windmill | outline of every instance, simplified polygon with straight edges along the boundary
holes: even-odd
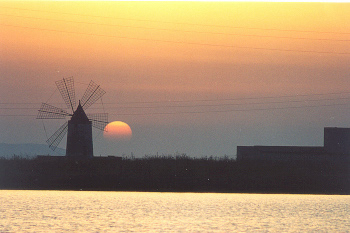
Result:
[[[108,117],[107,113],[86,114],[85,111],[106,93],[101,87],[92,81],[90,82],[77,107],[76,106],[74,83],[73,77],[69,77],[55,82],[58,89],[69,111],[50,105],[46,103],[42,103],[41,107],[38,111],[37,119],[65,119],[70,116],[70,119],[60,126],[56,132],[46,141],[51,149],[55,150],[68,131],[66,149],[66,156],[78,158],[89,158],[93,157],[93,151],[92,128],[93,127],[103,131],[108,123]]]

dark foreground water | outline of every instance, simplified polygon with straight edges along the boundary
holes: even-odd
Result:
[[[0,232],[123,232],[260,232],[350,232],[350,196],[342,195],[299,195],[267,194],[225,194],[203,193],[178,193],[114,192],[68,191],[20,191],[0,190]]]

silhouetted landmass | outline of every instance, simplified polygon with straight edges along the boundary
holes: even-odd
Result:
[[[208,157],[204,158],[190,158],[184,154],[173,156],[146,156],[142,159],[128,158],[96,158],[84,160],[76,160],[65,157],[26,159],[15,157],[11,159],[0,158],[0,189],[71,190],[104,190],[127,191],[160,191],[183,192],[219,192],[252,193],[297,193],[320,194],[350,194],[350,173],[349,160],[329,162],[313,161],[278,161],[274,162],[268,161],[236,161],[227,157],[221,158]]]
[[[36,144],[30,143],[18,144],[0,143],[0,157],[11,158],[14,154],[16,155],[20,155],[23,157],[27,157],[32,158],[39,154],[44,155],[52,155],[54,154],[65,155],[65,149],[60,148],[56,148],[55,152],[52,151],[47,145],[48,144]]]

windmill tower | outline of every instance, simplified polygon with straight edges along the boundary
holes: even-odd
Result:
[[[65,78],[55,83],[67,107],[71,113],[61,108],[50,105],[46,103],[42,103],[41,107],[38,111],[37,119],[64,119],[70,116],[70,120],[66,122],[46,141],[51,149],[55,150],[67,132],[66,156],[77,158],[93,158],[93,152],[92,127],[93,127],[103,131],[108,123],[108,117],[107,113],[86,114],[85,111],[105,94],[105,91],[92,81],[90,82],[77,107],[76,106],[74,83],[74,79],[72,77],[68,78]]]

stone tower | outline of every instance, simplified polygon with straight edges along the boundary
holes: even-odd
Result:
[[[87,116],[84,111],[79,101],[79,104],[76,110],[73,114],[71,118],[68,122],[68,130],[66,150],[66,156],[71,157],[84,159],[93,157],[93,153],[92,130],[92,123]]]

